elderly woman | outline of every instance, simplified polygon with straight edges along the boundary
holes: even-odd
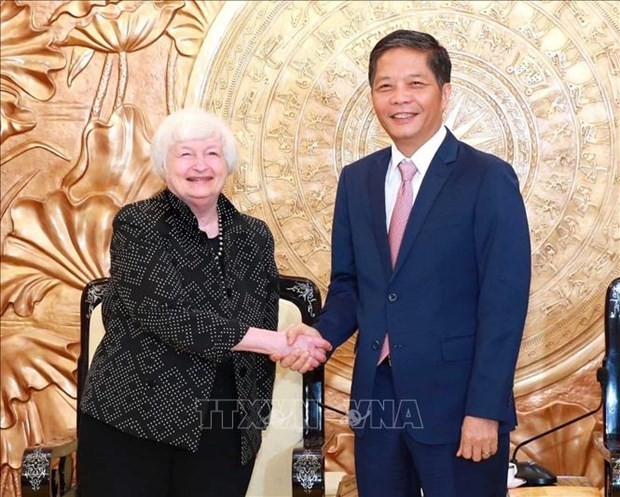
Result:
[[[222,192],[226,179],[236,166],[237,152],[233,135],[221,120],[201,110],[187,109],[166,117],[155,134],[151,151],[153,167],[165,180],[166,189],[151,198],[123,207],[114,220],[111,247],[111,277],[102,308],[106,333],[92,361],[80,407],[78,470],[82,497],[170,497],[245,496],[262,433],[268,422],[275,366],[266,355],[283,357],[292,351],[283,334],[274,333],[278,317],[278,286],[273,237],[264,222],[238,212]],[[294,344],[312,367],[324,361],[328,343],[315,337]]]

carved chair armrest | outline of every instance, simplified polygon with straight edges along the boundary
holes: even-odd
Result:
[[[56,495],[69,497],[76,494],[74,488],[76,480],[74,469],[75,465],[77,446],[77,437],[69,435],[60,439],[54,439],[48,443],[26,448],[23,455],[21,473],[21,487],[22,497],[34,497]]]
[[[303,439],[301,444],[293,449],[291,464],[292,468],[292,497],[323,497],[325,493],[325,468],[323,452],[324,434],[323,406],[324,402],[323,384],[324,376],[323,366],[303,375],[302,397],[303,407]],[[308,325],[312,325],[320,312],[321,306],[321,297],[319,289],[314,282],[305,278],[280,275],[279,282],[280,297],[295,303],[301,314],[301,321]]]

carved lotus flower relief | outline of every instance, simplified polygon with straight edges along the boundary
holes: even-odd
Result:
[[[43,200],[22,198],[10,210],[14,230],[5,239],[0,266],[3,290],[0,299],[3,327],[1,354],[6,360],[2,361],[2,462],[18,468],[24,446],[66,434],[66,420],[74,418],[76,393],[74,376],[79,350],[79,319],[78,310],[79,292],[88,281],[108,274],[109,263],[108,256],[112,219],[122,204],[149,196],[162,187],[161,180],[150,172],[148,161],[149,134],[144,115],[134,106],[121,106],[107,122],[95,120],[86,125],[82,139],[83,149],[74,166],[65,177],[63,187]]]
[[[0,5],[0,22],[2,26],[0,34],[0,144],[10,137],[33,129],[37,125],[33,112],[21,103],[23,93],[38,101],[47,101],[55,94],[55,87],[50,74],[65,67],[65,59],[62,53],[52,47],[52,36],[46,31],[38,31],[33,29],[30,22],[30,6],[20,5],[13,1],[1,0]]]
[[[19,197],[19,192],[34,175],[23,177],[18,190],[5,193],[3,212],[10,216],[13,230],[4,239],[0,261],[2,288],[0,299],[2,329],[0,353],[2,357],[1,464],[18,468],[24,447],[64,436],[74,427],[76,390],[75,373],[79,348],[79,298],[81,289],[90,280],[107,275],[109,268],[108,253],[112,220],[121,205],[150,196],[162,187],[161,179],[152,173],[149,162],[151,128],[141,109],[125,102],[129,68],[127,53],[143,49],[167,34],[174,42],[170,46],[186,57],[194,56],[211,17],[216,13],[220,3],[188,3],[183,16],[174,18],[184,1],[126,2],[117,0],[65,2],[49,17],[50,26],[62,16],[70,16],[76,25],[56,46],[65,48],[71,59],[66,73],[68,87],[86,69],[96,53],[104,55],[105,61],[89,119],[85,124],[80,139],[80,152],[62,179],[60,188],[41,199]],[[2,99],[0,141],[36,127],[36,112],[28,108],[28,99],[49,100],[56,91],[50,73],[66,67],[64,53],[52,47],[52,33],[32,28],[30,6],[2,0],[1,5],[2,43],[0,51],[0,90]],[[103,101],[110,93],[114,98],[111,116],[102,118]],[[115,88],[107,88],[114,65],[119,68]],[[11,163],[24,148],[3,158],[3,164]],[[48,151],[60,155],[49,146]]]

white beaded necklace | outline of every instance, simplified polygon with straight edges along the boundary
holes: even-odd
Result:
[[[218,249],[215,257],[219,275],[220,282],[220,286],[223,292],[224,298],[231,298],[227,290],[224,275],[224,262],[222,257],[223,253],[223,225],[220,210],[218,206],[217,210],[218,228]]]
[[[218,234],[213,238],[209,238],[209,240],[213,240],[217,239],[218,247],[217,252],[214,258],[219,259],[222,257],[223,251],[222,221],[219,207],[216,207],[217,217],[218,230]],[[205,226],[205,228],[203,228],[199,221],[199,229],[205,233],[208,238],[208,233]]]
[[[223,251],[223,241],[222,226],[222,222],[221,215],[219,207],[217,208],[218,228],[218,248],[216,256],[215,255],[216,259],[220,259],[222,257]]]

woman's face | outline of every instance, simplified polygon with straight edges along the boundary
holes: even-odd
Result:
[[[208,138],[204,139],[182,141],[174,144],[169,149],[166,160],[167,171],[166,176],[166,183],[169,190],[191,207],[199,207],[213,204],[221,192],[228,174],[228,167],[223,155],[222,145],[218,138]]]

